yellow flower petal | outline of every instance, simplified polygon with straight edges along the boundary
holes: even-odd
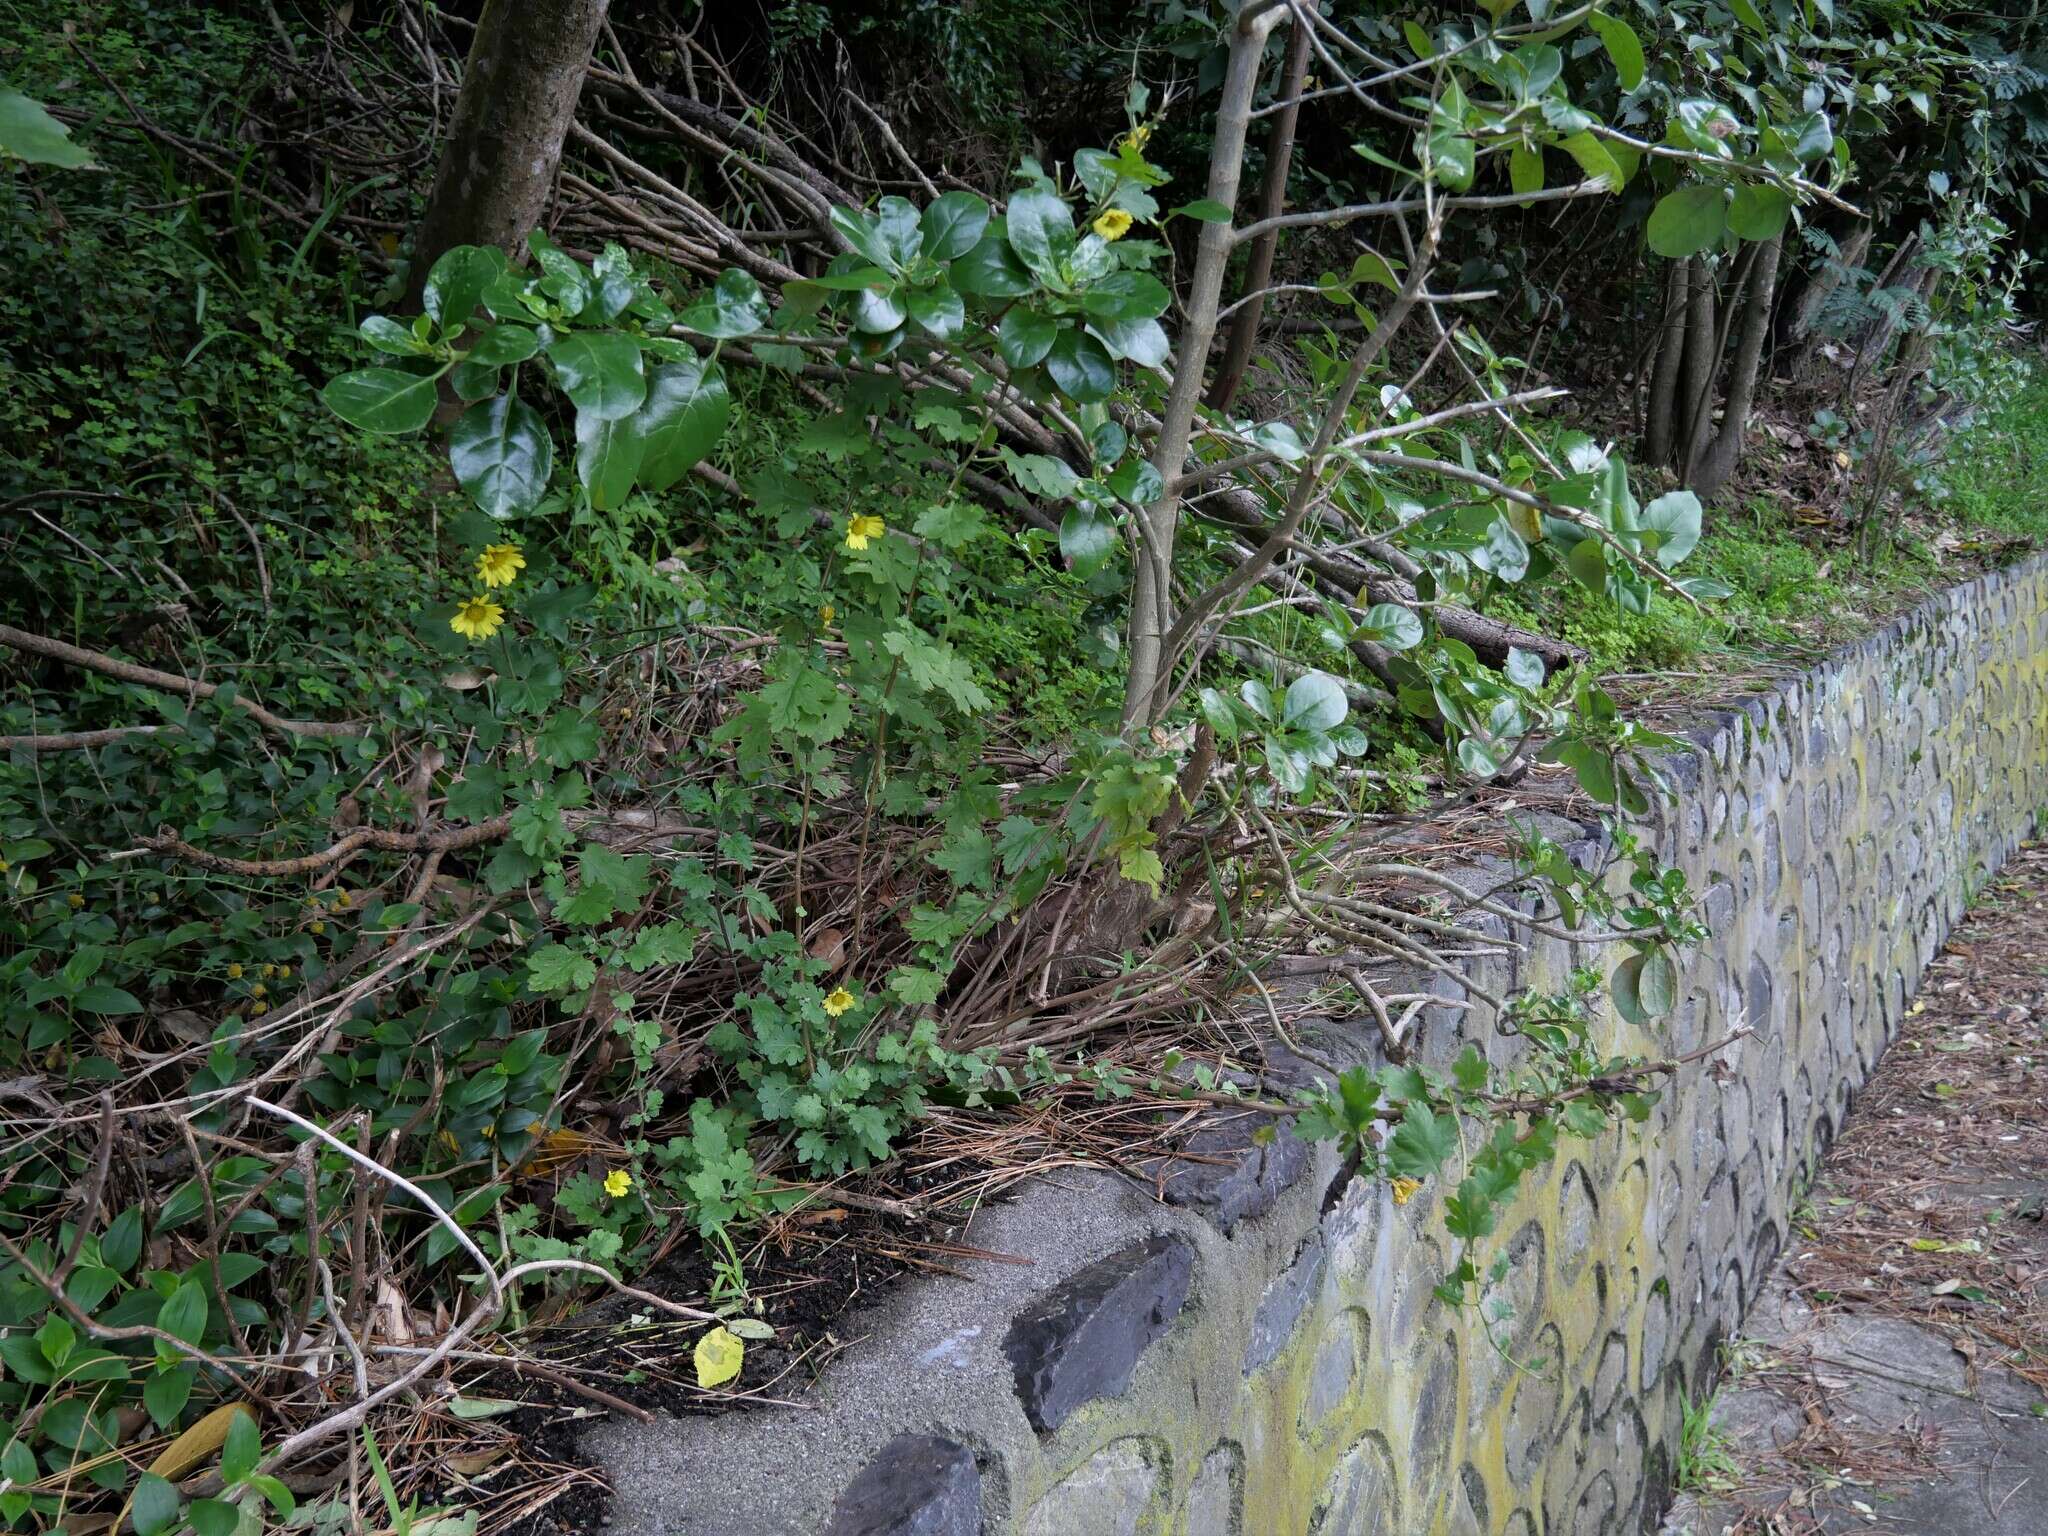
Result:
[[[1405,1206],[1421,1187],[1421,1181],[1410,1177],[1400,1176],[1394,1178],[1391,1182],[1394,1203],[1398,1206]]]
[[[511,584],[526,564],[523,554],[516,544],[491,544],[479,554],[476,564],[476,576],[488,590]]]
[[[886,523],[879,515],[861,514],[850,518],[846,535],[846,547],[851,551],[858,552],[866,549],[870,543],[886,534]]]
[[[501,605],[481,593],[463,602],[448,621],[451,630],[468,638],[479,640],[486,639],[497,631],[503,624],[504,610]]]
[[[613,1198],[623,1197],[631,1190],[633,1183],[632,1175],[624,1169],[616,1169],[607,1174],[603,1184],[606,1194]]]
[[[1128,211],[1118,208],[1111,208],[1106,210],[1093,221],[1092,229],[1105,241],[1115,241],[1126,235],[1133,225],[1133,217]]]

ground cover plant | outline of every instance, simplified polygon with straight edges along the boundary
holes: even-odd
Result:
[[[1495,1212],[1561,1139],[1643,1119],[1674,1063],[1608,1057],[1599,1010],[1655,1020],[1673,1004],[1695,896],[1635,840],[1670,740],[1620,706],[1713,655],[1783,656],[1807,607],[1847,594],[1864,610],[2025,540],[2040,390],[2012,353],[2033,141],[2008,125],[2038,97],[2035,26],[1934,5],[1319,7],[981,7],[941,24],[918,8],[536,5],[503,12],[131,4],[3,12],[0,149],[6,266],[0,482],[12,576],[0,618],[0,1089],[8,1116],[0,1197],[0,1519],[199,1530],[508,1527],[545,1503],[545,1478],[445,1495],[444,1448],[514,1413],[514,1343],[604,1295],[684,1325],[692,1404],[736,1402],[802,1361],[759,1270],[823,1209],[905,1220],[905,1186],[866,1179],[940,1124],[1006,1125],[1049,1102],[1074,1147],[1103,1107],[1250,1101],[1344,1147],[1359,1177],[1446,1184],[1450,1303],[1484,1302]],[[1584,937],[1604,958],[1566,995],[1487,999],[1534,1048],[1511,1069],[1472,1049],[1440,1074],[1402,1050],[1424,996],[1394,983],[1481,915]],[[1379,844],[1391,814],[1471,807],[1521,781],[1592,802],[1611,822],[1609,865],[1585,872],[1540,838],[1514,843],[1535,917]],[[1385,1036],[1387,1063],[1293,1095],[1263,1088],[1211,1023],[1250,1009],[1275,958],[1312,961]],[[937,49],[948,88],[891,76],[908,41]],[[1062,59],[1039,83],[1007,64],[1023,36]],[[616,1391],[538,1361],[555,1389],[620,1407]]]

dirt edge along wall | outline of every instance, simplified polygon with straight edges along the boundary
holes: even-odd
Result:
[[[1653,1526],[1686,1400],[1711,1384],[1717,1343],[1734,1330],[1784,1239],[1789,1208],[1895,1029],[1926,965],[1966,903],[2048,806],[2048,564],[2039,558],[1948,592],[1823,665],[1720,717],[1666,766],[1680,792],[1660,825],[1661,849],[1705,895],[1710,937],[1683,967],[1680,1008],[1653,1037],[1609,1019],[1613,1050],[1680,1053],[1752,1023],[1725,1074],[1689,1073],[1643,1127],[1575,1143],[1499,1224],[1512,1315],[1492,1326],[1431,1296],[1449,1252],[1433,1187],[1397,1208],[1384,1185],[1338,1187],[1334,1152],[1281,1138],[1253,1146],[1248,1115],[1202,1133],[1203,1160],[1163,1169],[1166,1204],[1125,1180],[1074,1169],[1033,1182],[1016,1201],[980,1212],[957,1241],[1031,1263],[960,1262],[971,1282],[939,1276],[902,1284],[856,1322],[804,1406],[595,1430],[588,1440],[617,1486],[613,1536],[973,1536],[1400,1536],[1428,1532],[1601,1535]],[[1555,986],[1593,951],[1540,939],[1528,953],[1467,974],[1491,990]],[[1446,1064],[1468,1031],[1498,1052],[1484,1019],[1446,1006],[1426,1021],[1425,1057]],[[1339,1060],[1375,1060],[1367,1022],[1332,1018],[1301,1026]],[[1587,830],[1550,818],[1550,836],[1584,838]]]

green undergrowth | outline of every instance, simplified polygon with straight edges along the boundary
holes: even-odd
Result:
[[[1593,667],[1604,673],[1667,673],[1678,692],[1713,691],[1757,668],[1816,659],[1939,589],[2013,558],[2048,539],[2048,374],[2029,367],[2023,387],[1977,411],[1938,457],[1934,473],[1868,559],[1837,523],[1806,520],[1775,497],[1752,494],[1745,503],[1712,509],[1693,559],[1700,571],[1731,588],[1729,597],[1695,610],[1659,594],[1644,614],[1629,614],[1569,584],[1548,590],[1541,610],[1504,603],[1495,612],[1559,634],[1588,651]]]

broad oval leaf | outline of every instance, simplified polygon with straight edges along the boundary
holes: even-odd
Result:
[[[430,422],[439,396],[436,376],[415,374],[381,366],[348,372],[331,381],[322,391],[321,400],[341,419],[363,430],[386,435],[398,435],[418,431]]]
[[[434,263],[423,290],[423,307],[444,333],[466,324],[480,303],[486,290],[508,269],[504,253],[492,247],[461,245],[444,252]]]
[[[857,291],[853,313],[853,324],[859,331],[872,335],[887,335],[902,327],[906,318],[906,310],[899,290],[892,287],[882,289],[864,288]]]
[[[1325,735],[1343,723],[1348,711],[1348,700],[1340,683],[1332,675],[1312,670],[1297,678],[1286,690],[1282,716],[1283,724]]]
[[[1010,199],[1006,212],[1006,235],[1009,245],[1023,263],[1046,287],[1065,289],[1064,267],[1075,249],[1076,240],[1071,209],[1058,195],[1043,186],[1024,189]]]
[[[961,293],[992,299],[1016,298],[1033,292],[1035,285],[1030,272],[1021,264],[1000,232],[992,228],[969,252],[954,261],[949,270],[949,278],[954,288]]]
[[[912,321],[929,334],[944,339],[958,335],[964,327],[965,313],[962,298],[942,281],[931,287],[906,289],[903,294],[905,306]]]
[[[921,221],[924,256],[937,261],[953,261],[965,255],[979,243],[987,229],[990,217],[988,204],[974,193],[958,190],[944,193],[925,209]]]
[[[1645,57],[1642,45],[1634,31],[1621,19],[1596,12],[1588,18],[1588,24],[1598,35],[1615,68],[1617,76],[1625,92],[1635,90],[1642,82],[1645,72]]]
[[[1171,301],[1171,294],[1158,279],[1144,272],[1125,271],[1115,273],[1090,286],[1081,296],[1082,307],[1092,320],[1133,321],[1155,318],[1166,311]]]
[[[1092,506],[1069,507],[1062,520],[1059,535],[1061,552],[1076,573],[1085,576],[1099,568],[1114,550],[1117,543],[1117,529],[1114,521],[1102,515]]]
[[[1080,329],[1070,327],[1062,330],[1045,356],[1044,366],[1055,385],[1072,400],[1080,404],[1094,403],[1107,399],[1115,388],[1115,372],[1113,360],[1100,341]]]
[[[494,366],[514,364],[531,358],[539,349],[541,342],[540,334],[531,327],[509,323],[497,323],[479,337],[465,356],[469,362]]]
[[[1424,633],[1422,622],[1413,611],[1402,605],[1394,603],[1378,603],[1364,613],[1362,627],[1368,637],[1390,650],[1398,652],[1410,649],[1421,643]]]
[[[639,407],[646,394],[641,350],[631,336],[600,332],[573,334],[556,339],[547,349],[548,360],[554,365],[560,385],[578,409],[580,441],[582,418],[589,416],[612,421],[629,415]]]
[[[502,521],[530,512],[545,495],[553,468],[553,445],[541,417],[531,406],[506,395],[474,404],[455,424],[450,436],[450,464],[458,482],[483,512]]]
[[[41,104],[12,89],[0,87],[0,161],[11,157],[33,164],[44,164],[69,169],[89,168],[94,164],[89,152],[69,139],[69,128],[51,116]]]
[[[997,352],[1014,369],[1034,366],[1044,358],[1059,334],[1058,322],[1025,305],[1019,304],[1010,307],[1004,314],[997,331]]]
[[[1742,239],[1759,242],[1774,239],[1784,231],[1789,218],[1792,202],[1791,195],[1775,185],[1747,184],[1738,188],[1727,211],[1727,226]]]
[[[629,495],[635,483],[645,445],[634,427],[633,418],[605,418],[579,411],[576,423],[577,447],[576,472],[594,511],[615,510]]]
[[[717,366],[696,358],[658,366],[649,373],[647,399],[631,420],[642,446],[637,472],[638,482],[649,491],[663,491],[690,471],[714,446],[729,420],[730,404],[726,383]]]
[[[1650,215],[1647,230],[1648,244],[1656,254],[1671,259],[1682,259],[1703,252],[1719,242],[1727,226],[1727,205],[1721,186],[1708,184],[1682,187],[1662,197]]]
[[[1156,319],[1145,319],[1133,321],[1094,321],[1089,328],[1112,355],[1148,368],[1162,366],[1168,359],[1170,347],[1166,333]]]

